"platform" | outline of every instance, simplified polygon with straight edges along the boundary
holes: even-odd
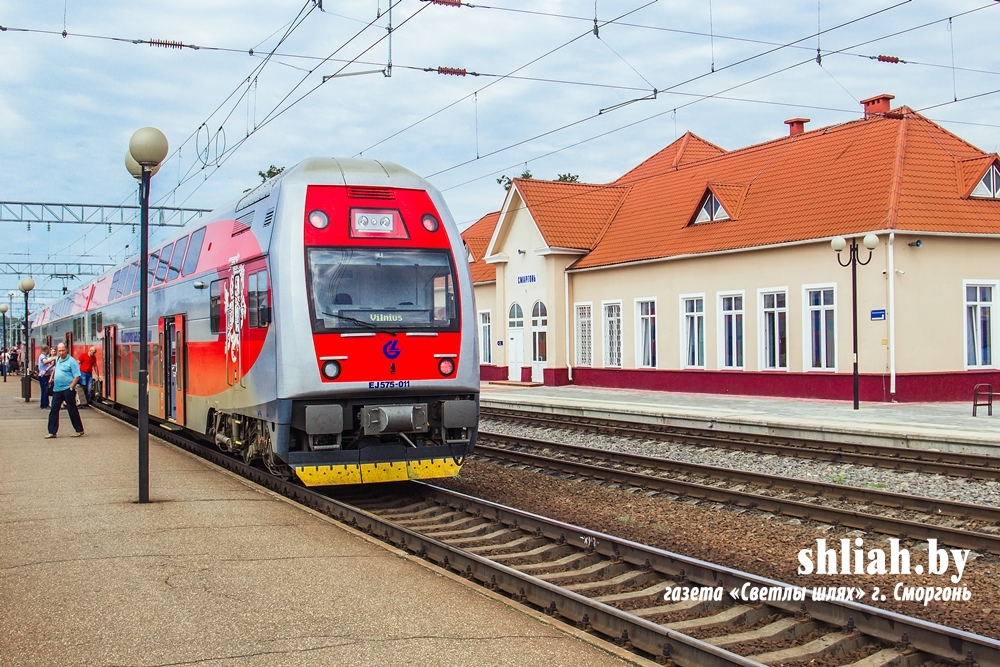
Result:
[[[193,664],[214,666],[351,665],[626,665],[625,660],[580,638],[581,633],[429,566],[415,558],[303,508],[155,439],[150,439],[151,505],[136,505],[136,430],[94,410],[81,410],[86,436],[71,439],[72,427],[63,422],[59,439],[44,440],[46,411],[16,398],[20,382],[0,383],[0,523],[0,665],[32,666]]]
[[[1000,404],[994,417],[987,416],[986,408],[979,408],[979,417],[973,417],[971,402],[963,403],[862,403],[857,412],[850,401],[838,401],[663,392],[569,386],[525,388],[495,385],[483,382],[480,404],[484,407],[542,410],[559,414],[588,415],[630,420],[642,423],[711,428],[721,431],[829,440],[1000,456]]]

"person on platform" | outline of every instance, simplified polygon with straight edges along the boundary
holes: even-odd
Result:
[[[96,348],[92,345],[87,351],[82,352],[78,360],[81,376],[80,384],[84,387],[88,402],[92,399],[93,374],[96,364]]]
[[[16,348],[12,348],[9,354],[8,364],[8,368],[9,374],[14,375],[18,375],[19,367],[18,352]]]
[[[76,387],[79,383],[81,378],[79,363],[69,355],[67,347],[64,343],[59,343],[57,347],[58,358],[55,363],[52,379],[52,398],[48,422],[48,434],[44,438],[49,439],[56,438],[58,434],[60,410],[65,402],[75,433],[72,437],[79,437],[84,435],[84,429],[76,403]]]
[[[50,392],[53,367],[57,358],[55,355],[50,356],[50,349],[48,345],[41,345],[41,354],[38,359],[38,379],[40,386],[40,409],[48,409],[50,406]]]

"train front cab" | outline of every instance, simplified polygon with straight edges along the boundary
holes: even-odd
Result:
[[[475,364],[474,327],[467,319],[474,313],[467,267],[457,265],[453,241],[427,191],[421,190],[311,186],[307,189],[304,228],[305,296],[309,300],[314,376],[322,389],[343,399],[292,401],[288,452],[283,457],[306,486],[352,484],[455,477],[475,443],[478,420],[478,377],[471,378]]]

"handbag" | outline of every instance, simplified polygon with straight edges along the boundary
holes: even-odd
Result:
[[[77,384],[75,389],[76,393],[77,403],[78,406],[87,406],[88,402],[86,388],[81,384]]]

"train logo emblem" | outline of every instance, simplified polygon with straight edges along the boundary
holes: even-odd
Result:
[[[239,260],[238,256],[231,259],[232,273],[230,278],[225,287],[224,296],[226,323],[225,353],[229,355],[232,362],[237,362],[240,345],[240,336],[245,315],[247,310],[243,287],[245,270],[243,265],[235,263]]]
[[[393,360],[399,357],[401,353],[401,351],[398,346],[398,341],[394,338],[385,344],[382,349],[383,353],[388,359]]]

